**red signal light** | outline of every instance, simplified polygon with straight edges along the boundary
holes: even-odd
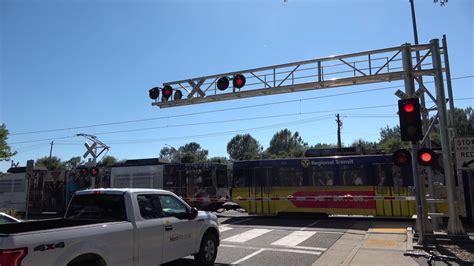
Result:
[[[167,85],[165,86],[164,86],[162,90],[163,98],[164,101],[167,101],[171,96],[173,92],[173,91],[172,87],[168,85]]]
[[[421,148],[417,153],[417,157],[418,163],[424,166],[432,166],[434,162],[435,155],[433,150],[428,148]]]
[[[98,167],[92,167],[90,170],[90,175],[94,177],[97,177],[99,173],[99,171]]]
[[[411,163],[411,155],[409,151],[405,149],[400,149],[396,151],[395,151],[392,156],[394,164],[399,166],[403,166],[408,165]]]
[[[245,75],[244,77],[242,74],[238,74],[233,77],[233,86],[236,88],[241,88],[245,85],[246,81]]]
[[[404,111],[408,113],[410,113],[414,111],[415,111],[415,107],[414,104],[409,102],[410,103],[406,103],[404,106]]]
[[[83,178],[88,176],[89,174],[89,172],[87,168],[83,167],[79,169],[79,173],[80,177],[84,177]]]
[[[423,139],[423,135],[422,124],[420,103],[418,98],[410,98],[406,99],[398,100],[398,110],[400,126],[400,133],[402,141],[408,141],[415,142]]]
[[[421,158],[422,161],[426,162],[430,162],[432,159],[432,157],[430,153],[422,153],[420,158]]]

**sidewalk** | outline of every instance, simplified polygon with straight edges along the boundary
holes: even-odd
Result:
[[[349,230],[332,246],[320,257],[312,265],[411,265],[415,266],[419,265],[413,258],[402,255],[404,252],[412,249],[412,239],[411,230],[406,230],[412,226],[412,222],[402,221],[381,221],[374,220],[370,221],[363,221],[356,224]]]

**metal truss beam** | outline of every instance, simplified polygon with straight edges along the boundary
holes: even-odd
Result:
[[[416,65],[420,69],[413,72],[414,76],[425,75],[434,75],[431,62],[424,62],[430,60],[430,45],[409,45],[405,44],[401,46],[321,58],[271,66],[238,71],[163,83],[163,86],[169,85],[176,89],[182,90],[183,96],[182,100],[155,101],[151,105],[164,108],[221,101],[269,95],[320,89],[399,80],[404,80],[403,62],[401,54],[402,48],[407,46],[413,59],[415,51],[425,51],[425,56]],[[216,81],[221,77],[227,77],[231,79],[236,73],[246,76],[247,82],[243,88],[229,88],[225,91],[218,91]]]

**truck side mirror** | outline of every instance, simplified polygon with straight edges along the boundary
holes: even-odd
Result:
[[[197,208],[193,207],[192,207],[189,213],[188,218],[191,220],[195,219],[197,217],[198,213],[198,212]]]

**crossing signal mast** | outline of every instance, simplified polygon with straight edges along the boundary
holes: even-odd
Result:
[[[152,105],[161,108],[165,108],[253,97],[322,89],[403,80],[405,85],[405,93],[399,90],[395,94],[402,99],[399,104],[400,125],[403,139],[412,143],[411,152],[402,152],[396,157],[404,162],[411,161],[417,198],[417,229],[421,232],[430,232],[426,211],[424,207],[423,181],[418,172],[418,156],[421,152],[421,165],[431,162],[429,158],[430,152],[424,153],[418,146],[424,144],[430,131],[434,129],[434,123],[440,121],[438,126],[440,133],[449,209],[448,233],[455,235],[466,235],[460,222],[457,207],[456,191],[448,130],[447,113],[443,71],[447,73],[448,95],[452,95],[449,76],[449,64],[446,39],[443,35],[443,47],[440,47],[438,39],[433,39],[427,44],[412,45],[406,44],[400,46],[355,53],[325,57],[316,59],[212,75],[162,83],[162,88],[156,87],[150,89],[149,96],[153,100]],[[423,133],[421,112],[437,111],[427,130]],[[436,105],[431,108],[421,108],[418,97],[427,94]],[[431,94],[422,81],[423,76],[434,77],[435,94]],[[415,91],[415,80],[420,88]],[[454,108],[452,96],[449,105]],[[421,53],[422,57],[417,57],[415,53]],[[159,99],[160,91],[163,97]],[[444,61],[440,58],[444,55]]]

